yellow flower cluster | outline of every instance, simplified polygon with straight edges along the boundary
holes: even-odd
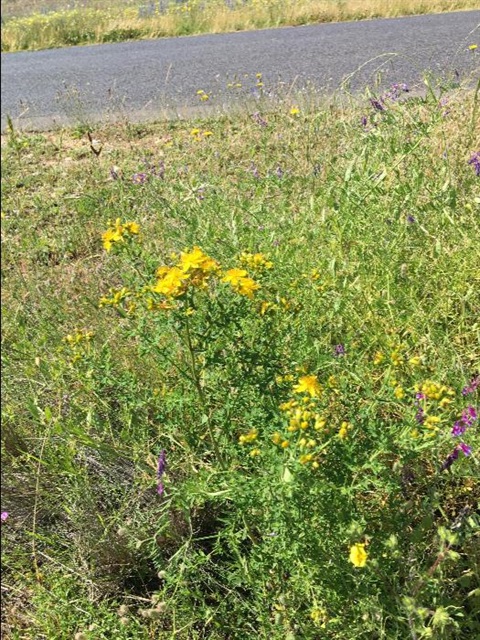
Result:
[[[213,135],[213,132],[208,130],[203,131],[199,128],[195,128],[190,131],[190,134],[194,139],[198,141],[202,139],[202,138],[209,137]]]
[[[219,264],[214,260],[203,252],[200,248],[195,246],[191,251],[182,252],[177,264],[173,266],[163,266],[159,267],[156,274],[158,279],[152,291],[168,297],[176,298],[184,294],[190,285],[204,289],[207,285],[209,277],[219,271]]]
[[[228,284],[238,293],[251,299],[252,299],[255,292],[260,289],[260,285],[251,278],[248,275],[247,271],[242,269],[234,268],[227,271],[222,281]]]
[[[118,217],[114,223],[109,222],[109,227],[102,235],[103,245],[107,252],[109,252],[114,244],[124,241],[128,237],[139,234],[140,227],[137,222],[128,222],[122,223]]]
[[[343,421],[341,425],[339,430],[338,435],[340,439],[346,439],[349,433],[353,427],[352,427],[351,423],[347,422],[348,421]]]
[[[79,344],[81,342],[90,342],[94,336],[94,332],[90,331],[85,331],[77,330],[73,334],[69,334],[62,340],[72,346]]]
[[[426,399],[430,400],[434,400],[441,401],[446,399],[449,400],[449,397],[454,396],[455,392],[453,389],[430,380],[426,380],[426,381],[422,383],[415,386],[415,391],[424,395]]]
[[[100,307],[107,306],[111,306],[115,307],[119,305],[127,298],[133,294],[128,289],[124,287],[119,290],[110,289],[110,297],[102,297],[100,300]]]
[[[447,410],[449,406],[453,401],[455,395],[455,391],[449,387],[430,380],[427,380],[422,383],[417,384],[414,388],[416,392],[419,409],[419,421],[427,431],[422,434],[426,437],[433,437],[440,429],[440,425],[442,421],[442,411]],[[411,434],[414,438],[420,436],[419,429],[414,429]]]
[[[249,444],[253,442],[257,439],[258,435],[258,430],[254,428],[250,430],[247,434],[244,434],[239,437],[239,443],[242,444]]]
[[[200,100],[203,101],[208,101],[209,99],[209,95],[203,90],[201,89],[197,91],[197,94]]]
[[[273,263],[267,259],[265,255],[261,253],[257,253],[253,254],[251,253],[245,252],[240,255],[240,262],[249,268],[254,270],[273,269]]]

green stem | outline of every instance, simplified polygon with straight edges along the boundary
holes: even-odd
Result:
[[[209,435],[215,454],[220,465],[223,471],[226,468],[215,436],[205,395],[201,383],[195,360],[195,353],[191,338],[191,334],[189,324],[189,319],[187,315],[185,326],[185,333],[187,346],[190,359],[190,364],[193,381],[198,394],[199,398],[206,420],[207,427]]]

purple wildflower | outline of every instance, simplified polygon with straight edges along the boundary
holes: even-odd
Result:
[[[468,163],[470,166],[471,164],[474,169],[477,177],[479,177],[480,175],[480,151],[475,151],[472,155],[469,160]]]
[[[155,172],[155,169],[151,172],[155,175],[161,179],[164,179],[165,175],[165,166],[164,161],[160,161],[158,167],[158,168]]]
[[[283,177],[284,173],[284,172],[280,166],[278,166],[275,171],[276,176],[280,179]]]
[[[456,437],[464,434],[469,427],[473,426],[474,422],[478,419],[478,415],[476,410],[473,406],[469,405],[466,409],[463,410],[461,417],[458,421],[455,422],[452,428],[451,433],[452,436]]]
[[[1,522],[5,522],[9,517],[9,513],[5,511],[3,512],[2,512],[0,517],[1,521]]]
[[[471,451],[472,451],[471,447],[463,442],[461,442],[458,446],[459,449],[463,452],[465,456],[467,456],[471,455]]]
[[[417,412],[415,416],[415,418],[418,423],[419,424],[423,424],[425,421],[425,414],[423,408],[419,407]]]
[[[416,221],[415,217],[411,214],[407,216],[407,222],[411,224],[415,223]]]
[[[157,476],[158,480],[157,487],[157,494],[162,495],[164,491],[164,486],[161,480],[162,477],[165,472],[166,464],[166,451],[162,449],[159,455],[157,465]]]
[[[467,395],[475,392],[480,385],[480,375],[477,375],[471,380],[469,384],[465,386],[462,390],[462,395],[466,396]]]
[[[141,173],[135,173],[132,177],[132,182],[135,184],[143,184],[147,181],[148,177],[146,173],[145,173],[139,172]]]
[[[337,358],[338,357],[345,355],[345,348],[343,344],[339,344],[334,347],[334,354]]]
[[[157,476],[160,480],[165,471],[166,465],[166,451],[162,449],[160,453],[158,458],[157,469]]]
[[[255,123],[261,125],[259,126],[266,127],[268,124],[268,122],[261,116],[259,112],[255,112],[251,116]]]
[[[462,419],[465,424],[469,427],[473,425],[473,423],[477,420],[478,416],[477,412],[473,406],[469,405],[462,413]]]
[[[447,457],[443,463],[440,468],[440,471],[443,471],[451,467],[454,461],[458,458],[459,454],[459,450],[457,446]]]
[[[368,122],[367,116],[363,115],[361,119],[361,125],[364,127],[366,127]]]
[[[452,428],[451,433],[452,436],[456,437],[464,434],[467,428],[467,426],[460,421],[457,421]]]
[[[385,111],[386,109],[384,105],[382,104],[381,99],[372,99],[374,98],[370,99],[370,103],[373,108],[378,111]]]
[[[252,173],[252,174],[255,179],[259,179],[260,177],[259,170],[258,172],[258,168],[252,161],[251,164],[250,169]]]

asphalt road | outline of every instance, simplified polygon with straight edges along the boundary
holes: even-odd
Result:
[[[293,96],[299,91],[332,93],[346,82],[352,91],[359,91],[380,81],[383,86],[396,82],[419,85],[426,70],[437,76],[454,75],[460,80],[475,79],[480,75],[480,10],[436,15],[286,28],[248,32],[175,38],[48,50],[2,54],[1,101],[1,128],[5,128],[7,114],[11,117],[16,127],[27,129],[44,129],[56,125],[85,123],[107,118],[116,119],[123,117],[133,121],[153,119],[170,115],[183,116],[210,109],[223,111],[242,101],[270,100],[269,96]],[[262,73],[264,97],[259,99],[255,73]],[[201,89],[211,96],[203,104],[196,92]],[[479,45],[477,51],[470,51],[467,46],[474,43]],[[233,83],[242,87],[227,87]]]

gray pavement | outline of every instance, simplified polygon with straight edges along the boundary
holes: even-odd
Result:
[[[197,113],[224,111],[243,101],[268,101],[271,97],[306,92],[331,93],[344,84],[354,92],[379,83],[383,86],[396,82],[412,85],[420,84],[424,73],[472,81],[480,75],[480,10],[435,15],[309,26],[224,34],[162,39],[39,51],[2,54],[1,101],[1,128],[5,128],[7,114],[11,117],[16,127],[26,129],[45,129],[57,125],[91,123],[101,119],[153,120],[164,117],[193,115]],[[262,73],[263,98],[256,86],[255,73]],[[196,92],[201,89],[211,96],[203,104]],[[470,52],[468,46],[475,42],[479,48]],[[227,87],[233,83],[242,87]]]

